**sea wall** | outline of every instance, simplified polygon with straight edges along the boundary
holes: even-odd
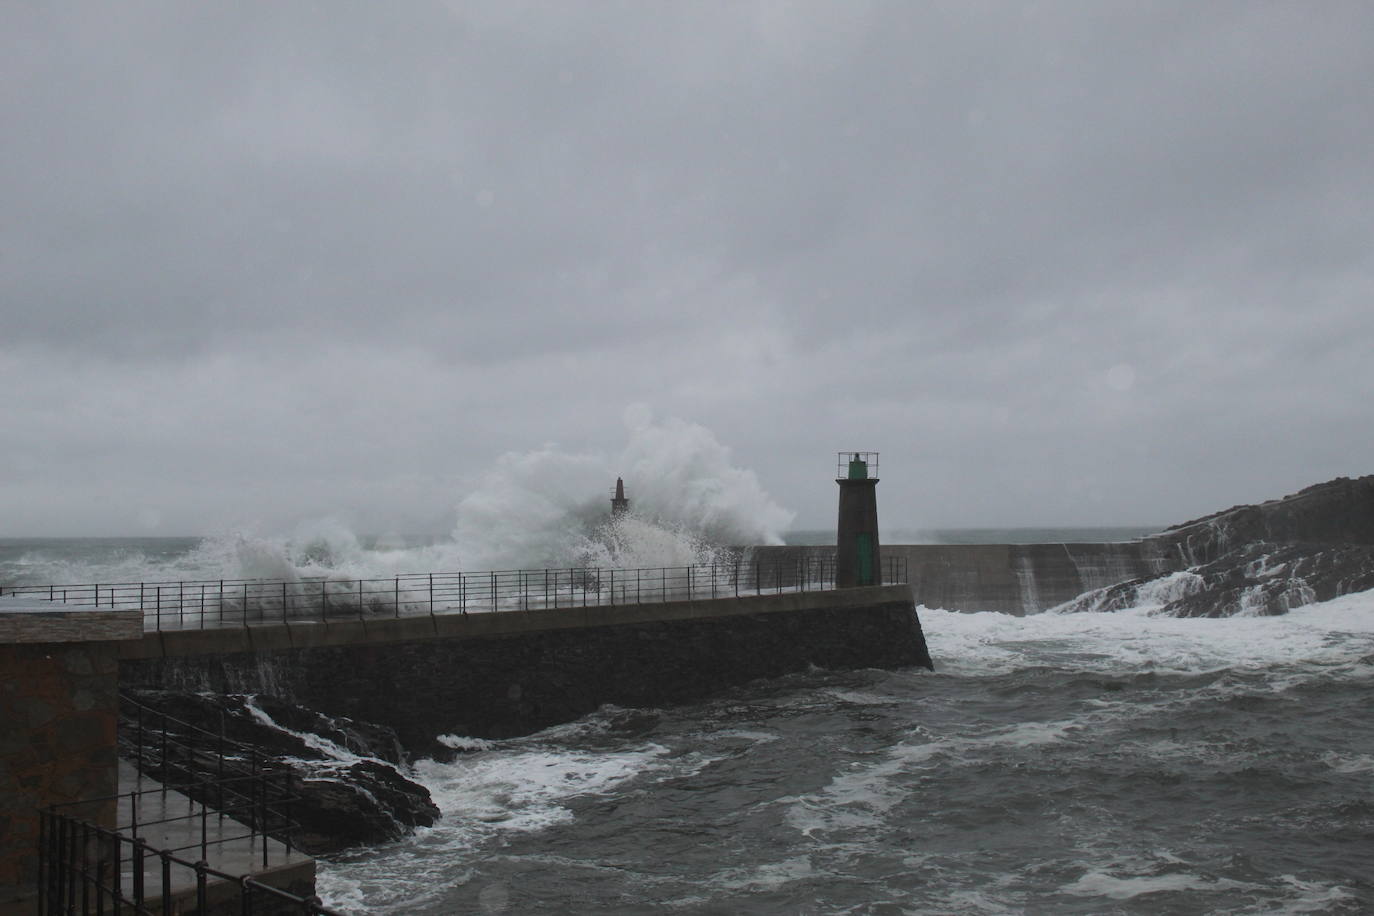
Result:
[[[995,611],[1019,615],[1036,613],[1070,600],[1083,593],[1133,579],[1158,576],[1184,567],[1182,557],[1173,544],[1153,538],[1117,543],[962,545],[882,545],[883,562],[895,557],[905,560],[913,603],[926,607],[968,611]],[[803,556],[834,557],[833,546],[754,548],[750,559],[760,564],[759,577],[770,582],[773,568],[787,569]]]
[[[575,719],[605,704],[650,707],[695,700],[758,678],[774,677],[816,666],[834,668],[930,666],[930,659],[909,590],[900,586],[641,605],[355,621],[342,624],[301,623],[188,633],[150,634],[120,662],[120,680],[126,686],[225,693],[268,693],[331,714],[390,725],[411,754],[443,753],[437,736],[508,737]]]

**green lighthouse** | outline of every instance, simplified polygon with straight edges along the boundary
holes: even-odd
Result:
[[[882,584],[878,522],[876,504],[876,486],[878,478],[869,474],[878,468],[878,452],[847,451],[838,453],[836,482],[840,486],[837,531],[836,587],[870,586]]]

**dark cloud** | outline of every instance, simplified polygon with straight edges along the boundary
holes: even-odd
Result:
[[[1364,3],[1186,3],[697,3],[171,4],[26,4],[9,11],[0,44],[0,291],[6,451],[0,506],[12,532],[125,528],[135,518],[182,530],[250,508],[270,520],[349,507],[385,526],[424,516],[500,453],[553,441],[584,448],[624,437],[619,414],[633,400],[707,424],[808,525],[829,523],[829,453],[852,443],[889,454],[887,519],[906,525],[1164,522],[1369,468],[1374,451],[1362,403],[1374,380],[1365,352],[1374,330],[1374,167],[1374,11]]]

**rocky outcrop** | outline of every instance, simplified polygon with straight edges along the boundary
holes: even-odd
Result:
[[[1254,544],[1357,545],[1374,545],[1374,474],[1356,479],[1339,478],[1309,487],[1293,495],[1259,504],[1238,506],[1170,528],[1150,540],[1166,545],[1190,566],[1207,564]]]
[[[406,759],[394,731],[383,726],[318,713],[288,701],[264,695],[192,693],[157,690],[134,690],[127,696],[145,709],[126,701],[119,732],[121,755],[164,784],[211,783],[222,776],[221,751],[229,766],[249,771],[293,774],[296,799],[290,811],[299,828],[292,841],[308,854],[321,854],[400,838],[419,826],[432,825],[440,815],[427,790],[403,775]],[[170,740],[161,740],[164,721]]]
[[[1191,617],[1282,614],[1296,607],[1374,588],[1374,479],[1373,475],[1355,479],[1339,478],[1263,504],[1239,506],[1171,528],[1147,540],[1159,555],[1173,557],[1184,569],[1165,576],[1140,577],[1086,593],[1055,609],[1063,612],[1120,610],[1128,607],[1155,606],[1165,615]]]

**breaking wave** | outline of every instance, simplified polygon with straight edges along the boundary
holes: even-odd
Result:
[[[302,523],[287,534],[234,529],[171,547],[167,543],[103,548],[93,543],[57,548],[30,547],[18,556],[0,559],[0,583],[27,584],[242,579],[295,580],[308,577],[347,579],[382,578],[408,573],[589,566],[632,568],[710,564],[728,547],[780,544],[793,513],[774,502],[753,471],[734,465],[729,449],[706,427],[677,418],[655,419],[644,407],[625,410],[626,443],[616,454],[570,452],[553,445],[500,455],[472,489],[456,500],[456,523],[448,537],[419,540],[395,536],[364,538],[343,520],[328,515]],[[630,513],[610,519],[610,498],[617,477],[623,477],[632,504]]]

